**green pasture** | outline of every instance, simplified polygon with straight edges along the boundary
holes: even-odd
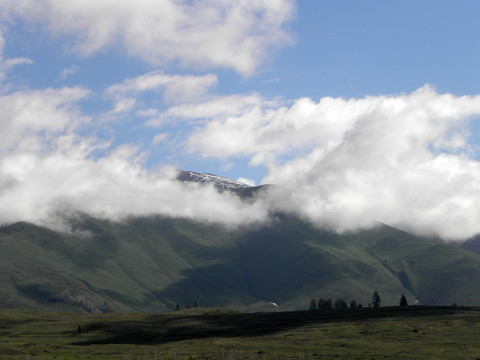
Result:
[[[165,314],[115,313],[89,315],[21,310],[0,310],[0,359],[208,359],[234,360],[239,359],[473,359],[480,358],[480,311],[474,308],[432,307],[412,307],[407,308],[351,309],[340,311],[316,311],[256,313],[240,313],[211,309],[191,309]]]

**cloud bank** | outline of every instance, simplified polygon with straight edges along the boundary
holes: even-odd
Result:
[[[267,99],[258,93],[217,95],[211,90],[220,82],[218,74],[168,74],[164,64],[194,68],[229,68],[243,75],[252,75],[273,48],[282,46],[291,39],[285,27],[294,15],[294,2],[289,0],[234,1],[206,0],[187,1],[111,0],[66,1],[62,0],[2,0],[0,4],[0,213],[0,222],[29,221],[48,226],[63,227],[59,216],[79,212],[117,220],[130,216],[159,215],[181,217],[233,226],[268,221],[270,212],[279,211],[293,212],[317,225],[339,231],[366,228],[379,221],[422,235],[458,241],[480,233],[480,204],[479,195],[480,163],[469,132],[480,115],[480,96],[459,96],[439,93],[428,85],[408,94],[382,95],[348,99],[326,97],[317,101],[307,97],[295,100]],[[32,89],[8,82],[8,72],[17,65],[34,63],[30,58],[4,56],[7,30],[17,22],[66,44],[65,50],[82,58],[113,49],[144,60],[155,68],[146,74],[121,79],[96,93],[87,86]],[[173,165],[160,168],[145,166],[149,154],[132,140],[115,142],[114,135],[106,140],[97,137],[115,127],[115,121],[110,121],[106,131],[106,120],[118,120],[124,125],[122,135],[135,127],[159,132],[144,135],[143,141],[156,149],[166,146],[200,157],[221,159],[228,166],[238,159],[247,159],[251,166],[265,167],[268,172],[262,182],[279,185],[253,204],[247,204],[228,193],[219,194],[213,187],[177,183]],[[64,80],[81,68],[77,64],[56,73]],[[85,102],[94,97],[96,107],[112,109],[91,114]]]
[[[480,226],[476,220],[480,212],[479,190],[480,164],[475,158],[475,149],[469,145],[469,125],[480,113],[480,96],[457,96],[437,93],[433,88],[426,86],[411,93],[389,96],[371,96],[358,99],[324,98],[317,102],[307,98],[299,99],[288,105],[255,97],[255,101],[245,101],[241,111],[212,112],[201,127],[194,128],[187,141],[188,149],[204,156],[225,158],[248,157],[253,164],[267,166],[269,171],[264,183],[279,184],[269,195],[249,205],[228,193],[219,194],[213,187],[181,184],[176,181],[174,167],[152,170],[144,167],[145,154],[132,145],[112,146],[91,136],[79,135],[79,130],[93,121],[78,110],[77,103],[91,94],[81,87],[18,92],[0,96],[1,121],[7,132],[2,132],[0,168],[0,219],[4,222],[24,220],[59,228],[58,214],[81,212],[117,220],[130,216],[164,215],[234,225],[268,221],[271,210],[293,212],[320,226],[340,231],[345,231],[368,227],[378,221],[422,235],[437,236],[451,240],[461,240],[480,233]],[[206,116],[200,102],[196,103],[199,117]],[[106,151],[102,157],[92,156],[99,147]],[[232,99],[227,96],[223,100],[228,104]],[[189,112],[189,118],[195,118],[195,112]]]
[[[206,156],[223,158],[248,157],[252,165],[266,165],[270,171],[263,182],[279,184],[283,190],[277,194],[277,206],[284,210],[297,212],[315,223],[341,231],[367,227],[378,221],[426,236],[439,236],[445,239],[459,240],[480,233],[480,225],[476,220],[480,214],[479,190],[480,164],[475,157],[475,149],[469,145],[469,121],[478,121],[474,117],[480,115],[480,96],[456,96],[449,94],[439,94],[429,85],[411,93],[391,96],[371,96],[359,99],[324,98],[317,102],[307,98],[299,99],[290,106],[253,105],[241,115],[214,117],[202,128],[192,134],[188,140],[188,149]]]
[[[167,216],[183,217],[232,225],[262,221],[266,215],[265,209],[258,204],[251,207],[229,194],[220,194],[212,186],[200,187],[195,184],[182,184],[175,180],[176,170],[169,167],[156,171],[147,171],[143,165],[143,155],[133,146],[125,145],[112,149],[110,145],[92,137],[79,136],[77,128],[91,120],[80,115],[75,108],[75,103],[88,95],[88,91],[80,88],[64,88],[57,90],[48,90],[41,92],[20,92],[0,97],[1,122],[8,131],[2,132],[0,152],[0,220],[7,223],[22,220],[65,230],[62,218],[67,214],[74,216],[77,211],[99,217],[120,220],[132,215],[137,216],[157,214]],[[91,155],[100,147],[108,149],[107,154],[97,159]]]
[[[85,213],[98,217],[121,220],[129,216],[161,215],[188,218],[231,225],[261,221],[266,218],[266,210],[260,203],[250,207],[232,195],[218,193],[212,186],[202,187],[195,184],[182,184],[175,180],[176,170],[170,167],[154,171],[144,169],[144,156],[132,145],[123,145],[116,148],[93,137],[79,135],[79,130],[92,120],[79,112],[76,103],[89,95],[89,91],[82,88],[63,88],[40,91],[26,91],[0,96],[0,120],[4,130],[0,134],[0,221],[7,223],[23,220],[64,230],[66,225],[62,221],[66,214]],[[93,153],[100,148],[107,149],[105,156],[94,158]]]

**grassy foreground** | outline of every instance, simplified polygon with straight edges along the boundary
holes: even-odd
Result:
[[[114,313],[97,315],[88,315],[18,310],[0,310],[0,359],[203,359],[235,360],[240,359],[451,359],[480,359],[480,310],[475,308],[421,307],[404,308],[354,309],[339,311],[248,313],[237,313],[212,309],[193,309],[167,314]]]

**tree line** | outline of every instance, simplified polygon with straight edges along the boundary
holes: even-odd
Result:
[[[193,307],[196,308],[199,307],[199,304],[197,300],[195,300],[194,303]],[[180,305],[178,302],[175,307],[175,311],[179,311],[180,309]],[[188,304],[184,307],[187,309],[192,308],[192,306],[189,304]]]
[[[339,309],[356,308],[361,308],[364,306],[360,303],[357,303],[356,299],[352,299],[349,304],[342,298],[336,299],[334,303],[331,298],[326,299],[324,298],[320,298],[317,300],[312,298],[309,305],[309,310]],[[371,302],[367,306],[377,308],[381,306],[381,299],[378,291],[374,291],[371,296]],[[399,302],[399,306],[408,306],[407,300],[404,294],[402,294]]]

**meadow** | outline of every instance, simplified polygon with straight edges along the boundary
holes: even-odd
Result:
[[[0,310],[0,359],[138,359],[199,360],[214,359],[225,360],[248,359],[463,359],[480,359],[480,309],[468,307],[439,307],[411,306],[335,310],[256,313],[241,313],[217,309],[194,308],[165,314],[123,313],[93,314],[79,314],[24,310]]]

